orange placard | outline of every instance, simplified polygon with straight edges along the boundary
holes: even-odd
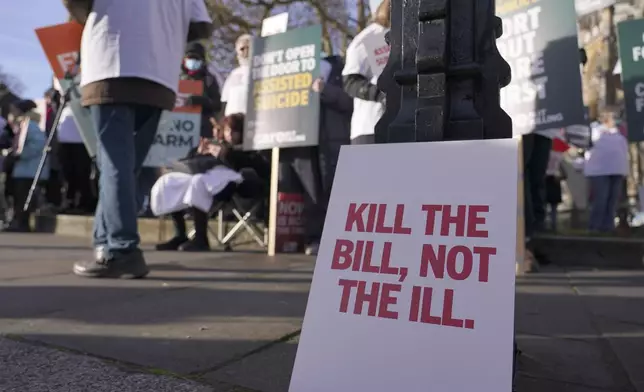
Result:
[[[189,106],[185,104],[187,98],[193,95],[202,96],[204,90],[204,86],[202,81],[190,80],[181,80],[179,84],[179,91],[177,95],[177,99],[175,107],[173,111],[181,113],[201,113],[201,107],[197,105]]]
[[[37,36],[55,75],[59,79],[64,78],[66,72],[72,69],[76,64],[80,50],[81,40],[83,30],[83,26],[74,22],[61,24],[40,28],[35,30]]]

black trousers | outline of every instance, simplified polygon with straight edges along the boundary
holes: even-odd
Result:
[[[33,180],[34,179],[18,178],[13,178],[13,207],[15,224],[24,227],[29,227],[29,218],[35,207],[38,193],[38,188],[34,194],[34,200],[31,202],[29,211],[23,211],[23,207],[27,199]]]
[[[195,233],[195,238],[197,241],[208,242],[208,221],[209,219],[208,214],[194,207],[187,210],[176,212],[171,214],[171,217],[175,231],[175,237],[182,238],[187,238],[187,231],[185,218],[185,214],[189,211],[193,217]]]
[[[304,201],[303,217],[306,240],[308,244],[320,241],[330,195],[324,188],[320,161],[324,159],[323,154],[318,147],[304,147],[300,148],[283,149],[280,153],[280,191],[292,191],[299,190],[303,191]]]
[[[60,143],[59,148],[59,159],[61,164],[64,181],[66,185],[65,199],[70,203],[70,207],[74,208],[78,208],[88,212],[94,211],[96,203],[96,201],[92,191],[90,179],[92,164],[91,160],[83,143]]]
[[[544,136],[536,134],[528,134],[523,136],[522,141],[523,145],[524,181],[524,203],[525,225],[525,234],[528,238],[533,235],[535,231],[543,229],[546,215],[545,204],[545,179],[550,153],[552,146],[552,140]]]
[[[49,179],[45,183],[45,198],[47,202],[56,207],[60,207],[62,202],[62,194],[61,192],[62,188],[61,173],[56,170],[50,170]]]

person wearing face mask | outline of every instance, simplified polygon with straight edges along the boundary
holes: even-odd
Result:
[[[244,34],[237,39],[235,46],[239,66],[230,73],[223,86],[221,99],[223,112],[227,116],[234,114],[246,114],[247,108],[247,98],[249,79],[250,55],[250,49],[252,38],[249,34]]]
[[[371,69],[366,46],[373,36],[380,35],[389,30],[390,26],[390,0],[370,0],[370,8],[373,14],[373,22],[363,30],[353,39],[346,52],[346,63],[342,73],[344,85],[344,89],[348,95],[354,98],[354,109],[351,122],[351,144],[370,144],[375,143],[374,128],[384,112],[385,94],[376,86],[379,75]]]
[[[219,85],[216,78],[208,71],[206,61],[206,52],[204,46],[196,41],[188,45],[181,69],[182,69],[181,80],[191,80],[202,81],[204,85],[204,95],[188,97],[188,105],[198,105],[202,107],[201,131],[201,137],[206,137],[212,133],[211,118],[216,118],[221,109],[221,98]]]

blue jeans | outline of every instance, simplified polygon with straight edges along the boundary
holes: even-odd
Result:
[[[615,229],[614,221],[622,190],[624,177],[620,175],[608,175],[604,176],[589,176],[591,191],[590,215],[589,228],[591,231],[610,232]]]
[[[99,201],[96,209],[93,234],[95,247],[103,247],[105,256],[109,258],[136,249],[140,242],[137,221],[137,176],[155,137],[162,110],[157,108],[140,105],[116,104],[90,106],[92,116],[98,135],[97,164],[100,172],[99,183]]]

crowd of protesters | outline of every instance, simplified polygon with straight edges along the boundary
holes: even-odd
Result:
[[[0,120],[1,175],[0,218],[7,232],[29,232],[32,207],[23,211],[48,135],[56,131],[46,164],[41,173],[37,202],[30,204],[57,213],[95,214],[94,242],[95,258],[74,265],[74,273],[88,277],[144,277],[148,271],[139,244],[137,217],[150,203],[151,194],[143,195],[141,190],[184,182],[184,192],[193,192],[193,201],[169,211],[176,233],[169,241],[157,245],[158,250],[204,251],[210,249],[207,226],[212,202],[229,200],[235,194],[260,198],[269,181],[270,167],[265,153],[241,151],[249,84],[251,35],[241,35],[235,44],[238,66],[230,73],[221,89],[216,77],[209,72],[206,50],[197,40],[209,37],[211,23],[202,0],[186,0],[179,2],[129,2],[119,8],[109,7],[109,1],[91,1],[64,1],[72,18],[85,26],[81,51],[81,86],[83,106],[88,107],[99,136],[96,163],[90,159],[70,107],[59,108],[61,90],[59,85],[47,91],[44,129],[34,101],[21,101],[13,105],[10,118]],[[350,43],[345,57],[324,54],[320,65],[321,75],[310,87],[320,95],[319,146],[286,149],[282,152],[280,173],[298,184],[304,196],[304,219],[307,255],[317,253],[339,152],[341,145],[374,143],[374,128],[384,111],[385,97],[375,84],[379,76],[370,67],[364,43],[389,29],[390,0],[371,0],[372,22]],[[190,173],[159,173],[157,169],[141,167],[155,135],[162,111],[172,109],[176,100],[176,87],[180,79],[204,81],[204,95],[188,97],[188,104],[202,106],[200,142],[183,160]],[[592,194],[590,230],[604,232],[611,231],[624,178],[629,173],[626,140],[617,129],[616,115],[608,113],[593,147],[587,155],[584,170],[589,179]],[[556,228],[557,210],[561,201],[562,151],[553,151],[553,139],[540,133],[523,136],[526,234],[530,258],[539,259],[538,251],[529,247],[532,236],[546,227],[546,210],[550,208],[551,228]],[[197,196],[200,189],[210,189],[206,174],[221,164],[239,175],[220,188],[203,205]],[[105,22],[122,35],[116,48],[104,27]],[[186,215],[194,221],[195,235],[189,239],[186,229]],[[135,24],[126,15],[150,15]],[[60,109],[60,119],[54,131],[53,118]]]
[[[616,107],[607,107],[601,115],[600,121],[591,124],[587,145],[577,151],[582,155],[570,159],[570,167],[584,176],[588,185],[588,191],[583,194],[589,200],[588,231],[595,234],[613,234],[616,230],[616,221],[619,206],[626,198],[625,185],[630,171],[629,164],[629,153],[626,124],[623,120],[622,110]],[[552,137],[555,133],[550,132],[551,138],[537,134],[523,135],[525,223],[525,230],[527,246],[526,255],[528,270],[536,270],[540,264],[550,263],[544,253],[532,246],[532,239],[534,235],[547,230],[557,232],[558,210],[562,200],[562,183],[566,178],[563,168],[564,153],[571,147],[560,137]]]

